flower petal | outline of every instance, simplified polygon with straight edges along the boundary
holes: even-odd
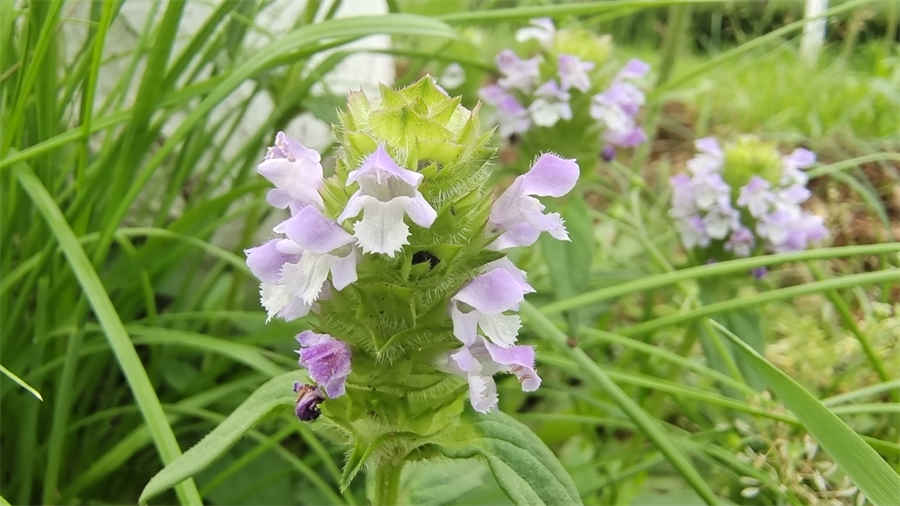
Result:
[[[400,180],[411,186],[415,187],[420,184],[424,176],[420,173],[402,168],[397,164],[386,150],[384,145],[380,144],[375,151],[366,157],[360,167],[348,174],[347,183],[349,185],[360,180],[360,178],[369,177],[374,178],[379,185],[389,178],[395,178]]]
[[[534,368],[535,358],[534,348],[531,346],[518,346],[504,347],[496,346],[486,341],[484,344],[492,360],[505,366],[512,373],[516,375],[520,382],[523,391],[529,392],[537,390],[541,383],[541,379],[537,374]]]
[[[326,253],[353,242],[353,237],[335,222],[323,216],[319,210],[311,206],[307,206],[299,211],[293,216],[275,227],[274,232],[283,233],[304,250],[319,253]]]
[[[508,315],[500,313],[492,314],[484,313],[480,313],[478,319],[478,323],[485,336],[491,341],[501,347],[510,347],[516,342],[518,330],[521,328],[521,318],[517,315]]]
[[[404,222],[405,209],[402,201],[381,202],[369,196],[361,196],[365,199],[363,218],[354,225],[354,234],[358,239],[360,247],[367,253],[382,253],[392,257],[398,251],[407,243],[407,239],[410,233],[409,228]]]
[[[336,257],[326,254],[320,254],[307,251],[302,254],[298,263],[286,263],[282,270],[281,284],[285,287],[292,296],[300,298],[305,304],[310,305],[317,300]]]
[[[357,272],[356,270],[358,259],[357,251],[355,247],[350,249],[350,252],[344,256],[334,256],[335,259],[331,266],[331,271],[332,283],[335,289],[339,291],[357,280]]]
[[[476,341],[477,333],[477,326],[479,313],[474,310],[464,314],[458,307],[458,304],[453,300],[450,305],[450,310],[454,336],[466,346],[472,345]]]
[[[578,166],[574,159],[565,159],[551,153],[545,153],[538,158],[527,173],[522,176],[524,183],[522,189],[524,193],[530,195],[560,197],[568,193],[575,185],[580,173]]]
[[[278,281],[282,267],[286,263],[290,261],[296,261],[295,257],[280,252],[276,246],[279,241],[278,239],[273,239],[257,247],[249,248],[244,251],[246,256],[246,264],[251,271],[260,281],[274,283]]]
[[[504,311],[517,309],[524,298],[520,282],[513,274],[502,268],[496,268],[476,277],[458,292],[453,299],[467,304],[482,313],[499,313]]]
[[[468,375],[470,403],[475,411],[484,414],[488,413],[496,408],[498,404],[498,396],[495,382],[491,376],[477,375]]]
[[[401,197],[404,207],[406,213],[412,221],[421,227],[428,228],[432,225],[436,218],[437,214],[433,207],[427,202],[422,194],[418,190],[412,198],[406,197]]]
[[[351,354],[349,346],[345,343],[327,334],[317,334],[311,331],[305,331],[297,335],[297,339],[301,346],[299,352],[299,363],[308,370],[311,378],[324,388],[326,394],[330,399],[344,395],[346,379],[351,371]]]

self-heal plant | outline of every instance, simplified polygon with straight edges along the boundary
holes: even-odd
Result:
[[[484,86],[479,93],[480,98],[494,109],[500,135],[505,138],[515,138],[513,144],[520,147],[522,160],[531,160],[543,145],[549,144],[562,153],[586,161],[601,153],[608,160],[615,156],[615,148],[631,148],[645,141],[646,137],[637,119],[645,98],[640,84],[649,70],[648,65],[638,60],[630,60],[623,66],[610,58],[611,46],[609,37],[599,37],[584,30],[574,29],[557,30],[550,18],[538,18],[517,32],[516,39],[521,45],[520,51],[530,56],[524,59],[511,49],[502,50],[495,58],[499,76],[495,83]]]
[[[696,140],[698,154],[687,163],[688,172],[676,175],[671,180],[673,190],[671,214],[675,220],[685,247],[698,251],[707,260],[723,259],[730,256],[745,257],[757,252],[781,252],[802,250],[825,238],[827,234],[822,218],[805,210],[800,206],[812,195],[806,187],[808,176],[803,170],[815,163],[815,154],[801,147],[786,156],[780,155],[774,146],[752,137],[744,137],[723,147],[713,137]]]
[[[304,330],[297,335],[299,362],[310,381],[295,383],[297,418],[316,421],[342,434],[352,448],[341,486],[347,486],[361,466],[372,466],[377,476],[397,471],[407,459],[463,455],[473,435],[472,415],[465,412],[465,399],[479,415],[496,411],[499,400],[494,375],[502,372],[514,376],[525,393],[536,390],[542,382],[535,367],[535,347],[519,343],[520,317],[516,314],[525,295],[534,291],[525,274],[505,256],[504,251],[533,244],[543,232],[559,240],[569,240],[565,225],[558,213],[547,212],[538,197],[562,197],[574,187],[580,171],[575,161],[548,153],[538,156],[528,172],[518,177],[493,201],[491,132],[481,132],[478,106],[469,111],[427,77],[399,92],[383,87],[378,98],[352,92],[337,131],[341,142],[332,176],[324,178],[319,154],[280,133],[258,171],[276,185],[267,198],[274,207],[290,209],[291,216],[272,229],[279,236],[247,251],[247,264],[260,281],[261,301],[270,316],[290,321],[302,317]],[[526,61],[514,61],[506,76],[508,85],[529,88],[537,66]],[[376,503],[394,503],[396,491],[376,477]]]

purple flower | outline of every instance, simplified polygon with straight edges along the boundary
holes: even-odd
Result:
[[[710,243],[710,237],[706,230],[703,219],[697,215],[693,215],[679,220],[676,222],[683,242],[686,248],[701,247],[707,247]]]
[[[754,278],[758,280],[763,278],[768,272],[767,268],[763,266],[755,268],[751,270],[751,272]]]
[[[272,240],[258,247],[246,250],[247,263],[251,270],[261,281],[261,301],[268,313],[268,319],[278,316],[287,321],[306,316],[312,305],[319,297],[330,273],[333,286],[339,291],[356,280],[357,253],[353,245],[353,237],[332,221],[326,218],[313,205],[302,208],[293,216],[274,228],[277,233],[285,234],[286,238]]]
[[[535,93],[536,98],[529,107],[529,112],[534,123],[539,126],[548,127],[552,126],[561,119],[568,120],[572,119],[572,111],[568,101],[571,95],[559,88],[554,80],[550,80],[539,87]]]
[[[562,89],[567,90],[573,87],[585,93],[590,87],[590,78],[588,74],[596,65],[592,62],[584,61],[574,56],[565,54],[558,55],[558,72]]]
[[[303,383],[302,385],[298,382],[294,382],[293,387],[294,392],[298,394],[295,406],[295,414],[300,421],[312,421],[320,416],[319,404],[326,399],[317,387]]]
[[[646,137],[641,127],[636,124],[634,116],[629,114],[620,104],[604,93],[593,96],[589,114],[595,119],[602,122],[605,127],[604,138],[609,144],[624,147],[633,147],[645,141]]]
[[[696,197],[691,178],[685,174],[678,174],[670,178],[670,182],[673,188],[672,206],[671,215],[677,218],[686,218],[695,215],[698,211],[696,204]]]
[[[649,72],[650,68],[649,64],[638,59],[631,59],[626,64],[619,72],[613,80],[617,81],[634,80],[642,78]]]
[[[497,108],[499,115],[499,134],[505,138],[513,134],[523,133],[531,127],[532,122],[528,110],[511,94],[498,85],[490,85],[479,89],[479,97],[487,103]]]
[[[429,228],[436,218],[436,212],[417,189],[423,178],[422,174],[399,167],[387,152],[382,144],[365,159],[361,166],[348,174],[347,185],[358,182],[359,188],[349,199],[345,208],[338,218],[338,223],[358,215],[363,210],[363,218],[354,225],[354,234],[365,253],[384,253],[391,257],[408,242],[409,228],[404,221],[404,216],[408,216],[415,224],[425,228]]]
[[[534,243],[544,230],[558,240],[568,240],[568,235],[561,217],[558,213],[544,213],[544,207],[534,196],[560,197],[569,192],[574,186],[579,175],[579,168],[574,159],[564,159],[553,154],[543,154],[535,162],[527,173],[516,178],[513,182],[493,204],[489,220],[489,224],[492,230],[500,233],[499,237],[490,245],[488,249],[501,250],[518,246],[527,246]]]
[[[606,129],[604,133],[605,140],[612,145],[626,147],[633,147],[646,141],[646,135],[641,127],[637,125],[636,116],[645,100],[644,93],[631,82],[643,76],[649,70],[649,66],[639,60],[630,60],[615,77],[609,87],[603,92],[593,96],[590,111],[592,117],[604,123]]]
[[[695,140],[695,145],[699,153],[687,162],[687,166],[691,173],[695,175],[701,175],[713,173],[720,173],[722,169],[722,165],[724,161],[724,154],[721,149],[717,140],[712,137],[707,137]]]
[[[808,175],[801,170],[812,166],[816,160],[816,155],[812,151],[802,148],[797,148],[789,155],[782,158],[783,166],[782,177],[780,183],[785,186],[796,185],[800,185],[805,186],[808,181]]]
[[[329,398],[334,398],[344,395],[346,380],[351,371],[351,354],[349,346],[345,343],[327,334],[319,334],[308,330],[298,334],[296,338],[301,347],[297,351],[299,358],[299,365],[307,370],[311,378],[322,387]]]
[[[753,233],[747,228],[739,224],[734,230],[725,245],[725,249],[734,253],[736,256],[743,257],[749,256],[755,243]]]
[[[535,291],[525,280],[525,273],[517,268],[506,258],[485,265],[485,272],[476,277],[461,289],[451,299],[450,310],[454,335],[466,346],[472,345],[476,340],[479,330],[494,343],[507,348],[515,343],[521,321],[518,315],[507,313],[517,310],[525,295]]]
[[[728,234],[730,230],[736,230],[740,226],[739,213],[731,207],[730,202],[727,197],[718,201],[716,206],[709,208],[703,218],[703,223],[707,234],[710,238],[717,239],[724,239]]]
[[[775,200],[775,197],[770,190],[771,184],[766,180],[757,176],[753,176],[746,185],[741,188],[737,202],[739,206],[746,207],[750,214],[754,217],[760,217],[768,212]]]
[[[494,373],[504,372],[516,375],[524,392],[535,391],[541,385],[541,379],[537,374],[534,367],[535,354],[532,346],[515,346],[503,347],[497,346],[480,337],[470,345],[459,348],[445,357],[440,367],[450,372],[466,377],[469,387],[470,403],[478,413],[487,413],[497,408],[498,400],[497,388],[493,378]]]
[[[551,44],[556,34],[556,30],[553,21],[549,18],[536,18],[529,21],[530,26],[517,30],[515,36],[516,40],[521,43],[533,39],[537,40],[542,46],[547,47]]]
[[[503,76],[498,81],[499,85],[507,89],[518,89],[526,92],[532,89],[539,77],[539,65],[542,57],[538,56],[525,60],[520,58],[512,51],[508,49],[500,52],[496,58],[496,62],[498,69]]]
[[[263,162],[258,165],[257,171],[276,186],[267,193],[267,201],[273,206],[279,208],[290,208],[291,212],[295,213],[307,205],[313,205],[322,210],[323,202],[318,192],[323,184],[323,169],[320,163],[320,154],[315,150],[307,148],[297,141],[288,137],[283,131],[276,134],[275,146],[269,147]]]

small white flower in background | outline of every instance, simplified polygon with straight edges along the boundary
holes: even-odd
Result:
[[[462,66],[457,63],[450,63],[444,70],[439,79],[439,83],[444,87],[451,90],[457,88],[465,82],[466,74]]]
[[[532,39],[537,40],[543,47],[549,47],[552,43],[556,34],[556,29],[552,20],[548,17],[530,19],[528,27],[517,30],[515,35],[516,41],[522,43]]]
[[[552,80],[545,83],[538,88],[535,93],[536,98],[529,107],[529,112],[534,123],[539,126],[548,127],[555,125],[561,119],[568,120],[572,118],[572,112],[569,102],[570,95],[559,87],[555,81]]]
[[[423,174],[399,167],[381,144],[377,149],[365,159],[360,167],[349,174],[347,180],[348,186],[355,182],[359,184],[359,189],[351,196],[337,220],[340,224],[363,211],[363,218],[354,224],[354,233],[363,251],[367,253],[382,253],[392,257],[403,245],[408,244],[409,228],[403,220],[406,215],[417,225],[426,228],[430,227],[436,218],[436,212],[417,189],[423,178]]]
[[[542,59],[539,55],[526,60],[521,59],[512,51],[507,49],[499,53],[496,58],[496,62],[498,69],[503,76],[498,80],[498,84],[502,87],[508,89],[517,89],[527,92],[533,89],[534,86],[539,78],[539,66]]]
[[[596,65],[592,62],[584,61],[574,56],[563,54],[558,56],[558,72],[560,79],[561,86],[564,90],[568,90],[573,87],[585,93],[590,87],[590,78],[588,74]]]

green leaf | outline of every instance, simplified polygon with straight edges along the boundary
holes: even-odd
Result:
[[[774,366],[729,330],[718,323],[713,322],[714,326],[733,342],[736,348],[765,380],[784,405],[794,413],[809,432],[832,457],[862,491],[871,502],[877,505],[895,505],[900,494],[900,476],[855,432],[842,420],[815,398],[798,383]]]
[[[484,457],[499,485],[516,504],[574,505],[583,503],[571,477],[553,453],[528,427],[502,412],[498,412],[488,415],[476,415],[471,422],[476,435],[459,448],[443,448],[444,455],[456,458],[467,458],[477,455]]]
[[[266,382],[254,392],[220,424],[196,444],[157,473],[147,484],[141,494],[138,502],[143,503],[185,479],[192,476],[207,466],[230,447],[259,420],[274,409],[283,406],[292,406],[295,402],[295,396],[292,391],[293,382],[307,380],[301,371],[293,371],[278,376]]]

